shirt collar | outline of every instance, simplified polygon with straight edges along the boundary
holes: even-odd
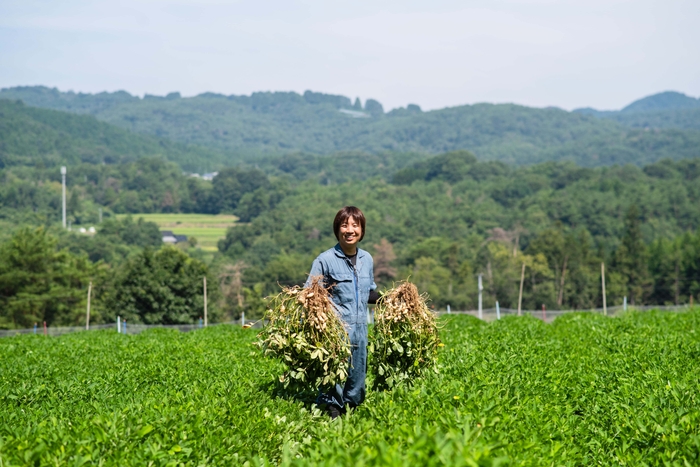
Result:
[[[342,249],[339,244],[338,242],[334,247],[334,251],[336,255],[340,258],[347,258],[347,256]],[[363,258],[365,256],[366,252],[358,247],[357,248],[357,259]]]

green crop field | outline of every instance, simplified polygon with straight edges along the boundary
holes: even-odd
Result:
[[[700,310],[683,313],[645,312],[609,318],[594,314],[571,313],[548,325],[532,317],[511,317],[488,324],[467,316],[443,318],[443,339],[438,374],[430,374],[412,387],[402,386],[388,392],[369,392],[365,404],[334,422],[310,403],[277,393],[275,382],[282,369],[277,362],[263,358],[252,345],[257,331],[224,325],[186,333],[156,329],[137,335],[120,335],[113,331],[93,331],[54,338],[30,335],[0,339],[0,466],[23,465],[280,465],[575,466],[602,465],[653,466],[700,466]]]
[[[235,224],[238,218],[233,215],[184,214],[176,213],[168,214],[154,213],[152,214],[131,214],[136,219],[142,217],[147,221],[154,222],[163,230],[170,230],[179,235],[187,235],[188,238],[193,236],[197,239],[199,247],[203,250],[209,252],[217,251],[217,246],[218,240],[224,238],[227,229]],[[117,218],[122,218],[127,215],[118,215]]]

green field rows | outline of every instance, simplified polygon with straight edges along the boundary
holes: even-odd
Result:
[[[276,362],[262,358],[252,345],[257,331],[222,325],[188,333],[158,329],[127,337],[112,331],[98,331],[51,338],[31,335],[0,339],[0,465],[16,465],[441,465],[459,466],[514,465],[571,465],[688,466],[700,464],[700,310],[684,313],[630,313],[614,319],[593,314],[571,313],[548,325],[532,317],[512,317],[487,324],[467,316],[445,317],[439,374],[430,375],[411,388],[400,387],[388,392],[369,392],[365,405],[333,422],[310,404],[277,394],[274,383],[282,369]]]
[[[163,230],[170,230],[179,235],[187,235],[188,238],[193,236],[197,238],[198,246],[205,251],[212,252],[217,250],[218,240],[224,238],[227,229],[235,224],[238,218],[232,215],[218,214],[219,215],[170,213],[166,214],[158,213],[151,213],[147,214],[130,214],[136,219],[141,217],[147,221],[156,223]],[[117,215],[119,219],[127,215]]]

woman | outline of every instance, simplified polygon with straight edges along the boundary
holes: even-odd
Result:
[[[324,404],[331,418],[336,418],[346,410],[346,406],[354,407],[362,403],[365,397],[365,382],[367,362],[367,302],[375,303],[378,296],[373,274],[373,260],[371,255],[357,246],[365,234],[365,215],[355,206],[346,206],[336,214],[333,224],[333,229],[338,242],[334,247],[322,253],[314,260],[309,276],[309,282],[312,277],[322,276],[324,284],[329,290],[337,310],[347,329],[351,345],[351,365],[344,385],[338,384],[328,392],[319,394],[317,403]]]

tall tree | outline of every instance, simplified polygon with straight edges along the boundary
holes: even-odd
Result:
[[[636,205],[631,205],[625,217],[625,228],[621,243],[613,255],[613,270],[621,275],[625,283],[625,288],[630,304],[641,304],[651,291],[652,283],[648,268],[647,254],[647,248],[643,241],[641,231],[640,213]]]
[[[132,322],[150,324],[192,324],[203,313],[203,277],[208,276],[208,267],[200,261],[190,257],[175,247],[167,246],[157,251],[147,248],[137,255],[131,258],[118,269],[116,276],[108,285],[109,301],[112,315],[119,314]],[[215,277],[207,277],[207,290],[209,303],[215,303],[218,298],[218,288]],[[215,321],[215,310],[211,308],[210,320]]]
[[[0,328],[25,328],[44,321],[48,324],[69,325],[81,324],[84,311],[83,304],[85,300],[87,285],[91,278],[98,273],[98,269],[83,255],[79,256],[71,254],[66,250],[57,251],[56,246],[57,241],[42,228],[33,229],[26,227],[14,234],[9,241],[0,246]]]
[[[261,188],[270,186],[266,175],[259,170],[254,169],[248,170],[244,170],[236,168],[227,168],[221,170],[217,176],[213,178],[213,185],[212,196],[219,212],[233,212],[238,206],[239,202],[245,193],[249,193]]]

